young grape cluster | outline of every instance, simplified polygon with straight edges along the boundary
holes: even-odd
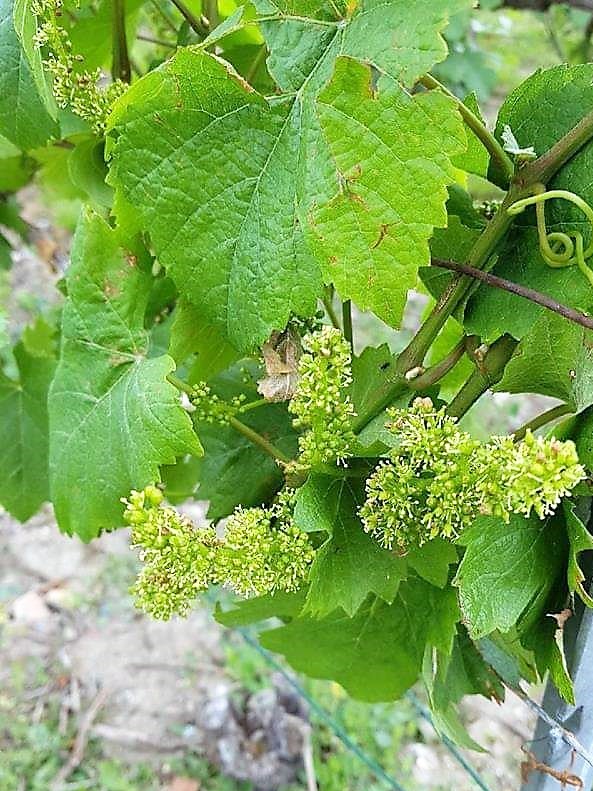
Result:
[[[535,437],[529,431],[522,442],[514,442],[512,437],[496,437],[487,443],[481,443],[459,428],[454,418],[447,416],[444,408],[436,410],[430,399],[418,398],[410,409],[392,410],[388,427],[398,441],[389,459],[381,461],[366,482],[366,499],[360,514],[365,530],[375,536],[382,546],[405,551],[437,536],[454,539],[481,514],[495,515],[508,522],[511,514],[530,515],[533,511],[542,519],[551,514],[560,502],[586,475],[579,462],[574,442]]]
[[[156,486],[149,486],[141,491],[132,491],[125,503],[125,518],[132,528],[131,543],[139,551],[143,566],[133,590],[137,605],[156,618],[167,619],[175,614],[186,615],[199,593],[212,584],[224,584],[242,595],[262,594],[297,589],[307,574],[314,557],[314,550],[306,534],[295,526],[292,517],[294,493],[288,490],[281,493],[274,504],[267,508],[237,508],[227,521],[224,537],[219,538],[214,526],[198,528],[187,518],[163,502],[163,494]]]
[[[293,426],[304,431],[299,438],[299,464],[303,467],[315,467],[342,462],[352,454],[351,449],[354,439],[351,421],[356,412],[346,391],[352,380],[350,346],[340,331],[326,325],[319,331],[306,336],[303,341],[305,352],[299,360],[299,379],[296,392],[289,405],[289,411],[294,415]]]

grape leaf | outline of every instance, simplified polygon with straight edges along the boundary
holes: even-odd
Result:
[[[37,26],[36,17],[32,10],[33,0],[13,0],[13,21],[15,30],[28,63],[38,94],[50,117],[55,120],[57,116],[57,108],[51,85],[51,80],[43,66],[43,56],[41,48],[36,46],[34,38]]]
[[[486,664],[464,629],[458,629],[450,654],[436,653],[425,656],[423,675],[429,698],[435,726],[440,734],[450,739],[458,745],[483,752],[483,748],[470,737],[459,716],[456,705],[466,695],[481,694],[499,701],[504,700],[504,687],[494,671]]]
[[[274,15],[275,19],[260,23],[270,51],[267,68],[284,91],[295,91],[302,87],[328,50],[372,63],[404,84],[410,86],[436,63],[443,60],[447,54],[447,46],[441,34],[453,14],[473,7],[470,0],[364,0],[353,4],[339,3],[345,19],[336,19],[336,6],[329,2],[294,2],[290,0],[255,0],[254,4],[260,15]]]
[[[467,151],[462,155],[458,156],[453,159],[453,164],[468,173],[472,173],[485,178],[488,171],[490,156],[488,152],[482,143],[469,127],[466,124],[467,146]],[[481,122],[485,124],[475,92],[470,92],[463,101],[464,105],[476,115]]]
[[[398,698],[415,682],[421,669],[426,646],[433,646],[446,653],[450,651],[459,614],[455,594],[452,588],[440,590],[417,578],[411,578],[401,583],[395,601],[390,605],[378,598],[370,597],[351,619],[338,610],[321,621],[302,616],[282,627],[261,633],[260,640],[263,646],[284,655],[289,663],[298,671],[306,672],[311,677],[336,680],[355,698],[371,702]]]
[[[247,506],[257,506],[268,501],[283,483],[282,471],[275,460],[230,426],[196,422],[196,429],[204,448],[204,457],[201,462],[200,483],[197,493],[199,499],[209,501],[208,517],[215,520],[228,516],[240,504]],[[289,456],[296,455],[298,440],[284,404],[268,404],[239,416],[242,422],[263,435]],[[251,402],[260,398],[256,389],[256,382],[260,374],[260,368],[246,362],[235,366],[214,378],[210,383],[213,393],[228,401],[243,392]]]
[[[364,503],[364,483],[355,479],[316,475],[309,478],[306,484],[298,490],[294,517],[296,525],[307,532],[324,531],[330,536],[317,551],[309,576],[310,584],[304,612],[318,619],[341,607],[351,618],[371,592],[389,603],[393,601],[401,581],[407,576],[407,565],[404,559],[383,548],[364,531],[358,515],[358,508]]]
[[[59,526],[64,532],[76,534],[88,541],[104,529],[119,526],[122,522],[121,497],[159,479],[159,465],[175,463],[175,457],[188,453],[199,455],[201,450],[187,414],[182,408],[177,390],[165,380],[174,367],[174,361],[166,355],[147,359],[148,336],[144,329],[144,314],[151,284],[150,265],[140,250],[125,251],[120,248],[121,238],[100,217],[87,211],[83,214],[74,239],[71,265],[67,275],[68,298],[63,311],[61,356],[49,397],[50,427],[50,477],[52,498]]]
[[[53,135],[57,134],[57,127],[47,111],[41,99],[27,60],[15,31],[13,19],[13,0],[0,0],[0,62],[3,66],[0,70],[0,133],[22,150],[26,151],[43,145]]]
[[[466,139],[461,119],[452,100],[436,91],[411,97],[396,81],[384,74],[374,81],[370,68],[351,59],[340,57],[331,81],[318,97],[317,108],[322,128],[340,175],[340,186],[329,203],[311,207],[310,220],[325,279],[334,283],[343,297],[353,299],[361,309],[371,309],[388,324],[399,326],[409,290],[416,285],[418,268],[431,260],[428,242],[435,226],[445,226],[447,222],[445,206],[448,196],[446,186],[455,180],[450,157],[466,149]],[[416,134],[419,127],[424,129],[421,138]]]
[[[377,415],[359,432],[357,437],[360,448],[356,451],[361,455],[379,455],[384,449],[393,445],[393,437],[384,426],[387,420],[385,407],[406,407],[413,396],[413,392],[402,382],[396,370],[397,355],[393,354],[386,343],[378,347],[367,346],[359,356],[353,357],[352,364],[353,382],[350,389],[350,396],[357,415],[362,415],[370,411],[378,411]],[[399,392],[394,392],[394,383],[400,382]]]
[[[512,514],[508,524],[496,517],[478,517],[470,528],[463,532],[458,542],[467,548],[453,583],[459,590],[459,600],[465,622],[473,639],[478,639],[497,629],[507,631],[547,596],[563,562],[561,535],[557,525],[550,520],[541,521],[535,515],[528,519]]]
[[[135,208],[150,235],[159,258],[181,293],[202,311],[204,321],[213,326],[239,350],[250,350],[268,337],[273,328],[284,328],[291,313],[312,314],[320,284],[319,269],[307,250],[297,210],[302,190],[302,164],[298,153],[300,120],[292,116],[290,105],[281,103],[271,106],[236,75],[226,63],[197,49],[180,50],[172,59],[134,84],[115,107],[111,117],[113,143],[110,181]]]
[[[418,547],[413,547],[406,556],[407,563],[418,575],[433,585],[442,588],[447,584],[450,565],[457,562],[457,552],[455,547],[450,541],[437,537]]]
[[[570,436],[575,442],[580,461],[589,471],[593,471],[593,407],[589,407],[577,418],[575,423],[570,425]]]
[[[219,326],[222,334],[240,351],[250,351],[268,338],[272,330],[284,328],[291,313],[310,314],[321,286],[320,270],[305,239],[307,211],[311,203],[323,204],[336,194],[338,183],[334,165],[327,152],[314,110],[314,97],[330,76],[338,52],[375,61],[397,75],[412,80],[420,65],[427,68],[447,51],[440,35],[451,11],[468,4],[466,0],[442,0],[436,4],[418,0],[411,4],[424,14],[420,31],[409,7],[398,0],[392,3],[365,2],[349,20],[328,22],[320,39],[318,21],[304,22],[306,29],[314,28],[316,46],[309,48],[307,33],[295,50],[290,42],[290,65],[275,51],[279,38],[290,38],[292,21],[279,18],[272,31],[279,83],[291,94],[268,103],[220,60],[196,48],[181,50],[160,68],[140,79],[118,102],[111,117],[111,182],[120,194],[116,206],[135,206],[143,227],[150,232],[158,256],[184,296],[203,311],[205,321]],[[303,75],[295,94],[282,78],[289,71]],[[385,30],[385,12],[392,16],[393,31],[399,27],[397,47]],[[265,10],[282,13],[292,6],[265,3]],[[319,4],[306,6],[304,13],[320,11]],[[307,49],[306,68],[297,61]],[[375,35],[368,35],[371,24]]]
[[[17,519],[24,521],[36,513],[40,505],[49,498],[48,463],[48,419],[47,402],[48,390],[55,371],[56,362],[53,356],[32,356],[20,342],[14,349],[14,357],[18,368],[19,380],[13,381],[0,371],[0,435],[2,439],[2,447],[0,451],[0,504]]]
[[[506,368],[502,379],[495,389],[512,393],[537,393],[561,399],[578,412],[593,403],[593,333],[578,325],[570,323],[560,316],[545,310],[521,341]]]
[[[219,328],[205,321],[201,311],[188,301],[183,299],[178,302],[175,311],[171,332],[169,352],[176,362],[182,362],[192,355],[196,354],[196,360],[192,363],[190,377],[191,381],[207,381],[236,361],[238,356],[235,350],[220,333]]]
[[[0,134],[0,192],[5,193],[15,192],[29,181],[35,170],[35,162],[28,156],[24,154],[12,143]]]
[[[584,587],[585,575],[579,565],[579,556],[581,552],[593,550],[593,537],[587,529],[575,511],[575,505],[565,500],[563,504],[569,541],[568,586],[571,593],[577,592],[587,606],[593,607],[593,599]]]
[[[275,593],[244,600],[235,600],[231,609],[223,610],[218,604],[215,611],[215,617],[218,622],[227,627],[234,628],[261,622],[274,617],[285,619],[296,618],[302,610],[305,600],[306,589],[290,593],[279,591]]]
[[[537,154],[541,155],[579,122],[593,102],[593,64],[563,65],[536,72],[507,97],[500,111],[495,133],[500,139],[505,125],[509,124],[521,147],[533,145]],[[508,238],[493,272],[498,275],[549,295],[559,302],[587,312],[593,305],[592,287],[575,266],[560,269],[548,267],[541,256],[535,226],[535,211],[531,208],[516,217],[515,230]],[[521,340],[545,309],[514,295],[482,285],[469,302],[466,311],[466,327],[469,332],[479,334],[486,343],[506,331]],[[566,189],[578,194],[589,203],[593,203],[593,185],[588,175],[593,167],[593,145],[589,143],[581,148],[548,183],[548,189]],[[587,220],[577,207],[564,200],[553,200],[545,204],[548,230],[570,233],[576,230],[584,233],[585,247],[592,236]],[[492,163],[490,176],[496,178],[497,174]]]

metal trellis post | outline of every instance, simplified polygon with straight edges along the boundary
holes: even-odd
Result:
[[[553,685],[548,682],[542,705],[545,712],[572,734],[584,749],[585,754],[574,749],[567,742],[560,729],[539,718],[533,740],[527,746],[539,761],[559,773],[566,772],[581,779],[583,791],[591,791],[593,785],[593,610],[586,608],[581,604],[572,618],[566,623],[564,637],[569,670],[574,683],[576,706],[568,705],[560,698]],[[531,770],[527,781],[522,787],[522,791],[559,791],[560,780],[542,771]]]

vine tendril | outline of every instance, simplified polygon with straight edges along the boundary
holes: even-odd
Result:
[[[535,186],[535,195],[517,201],[507,208],[507,212],[512,215],[516,215],[522,212],[530,205],[535,205],[538,236],[541,255],[548,266],[555,268],[562,268],[576,265],[593,287],[593,270],[585,263],[593,254],[593,209],[581,196],[566,190],[547,190],[543,184],[539,184]],[[592,240],[585,249],[583,235],[578,231],[574,231],[570,234],[558,231],[549,232],[546,225],[545,210],[545,201],[552,199],[562,199],[567,200],[577,206],[585,215],[591,226],[592,234]]]

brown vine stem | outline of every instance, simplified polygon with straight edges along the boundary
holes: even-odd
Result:
[[[202,22],[202,20],[195,16],[185,4],[182,0],[170,0],[173,4],[183,16],[193,30],[202,38],[204,38],[208,35],[209,31],[208,27]]]
[[[285,463],[289,463],[292,459],[270,442],[263,436],[239,420],[235,416],[228,419],[229,424],[239,433],[258,446],[266,453],[278,461]],[[195,396],[195,392],[192,386],[182,380],[173,374],[168,374],[166,379],[181,392],[185,393],[190,400]]]
[[[528,300],[562,316],[566,319],[588,329],[593,329],[593,317],[571,308],[538,291],[465,264],[433,258],[431,262],[433,266],[463,274],[480,281],[492,287],[503,290]]]
[[[113,37],[112,56],[112,73],[113,79],[119,79],[124,82],[129,83],[131,79],[131,68],[128,50],[125,21],[125,0],[113,0],[112,33]]]
[[[574,410],[567,404],[560,404],[538,415],[515,431],[512,435],[516,442],[522,439],[526,436],[528,431],[534,431],[561,417],[563,417],[569,414],[574,414]]]

